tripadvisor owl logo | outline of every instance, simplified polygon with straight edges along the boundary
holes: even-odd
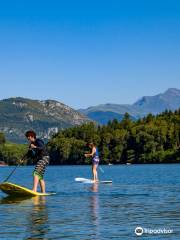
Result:
[[[143,233],[143,228],[139,226],[140,227],[136,227],[135,229],[135,233],[137,236],[141,236]]]

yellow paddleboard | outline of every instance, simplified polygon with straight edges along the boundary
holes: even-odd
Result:
[[[0,184],[0,190],[1,190],[5,193],[11,196],[27,196],[31,197],[36,196],[47,196],[55,194],[56,193],[45,193],[35,192],[29,189],[12,183],[8,182],[4,182]]]

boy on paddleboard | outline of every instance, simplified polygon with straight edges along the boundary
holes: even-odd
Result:
[[[36,134],[34,131],[30,130],[25,133],[25,135],[28,140],[30,144],[29,146],[29,150],[27,154],[27,156],[34,160],[35,163],[36,161],[36,165],[35,168],[33,172],[34,179],[33,184],[33,191],[37,192],[38,183],[40,183],[41,191],[43,193],[45,193],[45,182],[43,178],[43,177],[46,167],[49,163],[49,156],[44,143],[41,139],[36,138]]]
[[[91,150],[91,152],[89,153],[87,153],[83,156],[88,157],[92,157],[92,168],[93,180],[94,182],[98,182],[98,178],[97,169],[99,162],[99,156],[98,149],[94,143],[89,143],[88,145]]]

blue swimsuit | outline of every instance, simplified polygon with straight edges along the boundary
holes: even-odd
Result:
[[[95,165],[93,164],[98,165],[99,163],[99,153],[97,148],[96,147],[96,151],[92,159],[92,164]]]

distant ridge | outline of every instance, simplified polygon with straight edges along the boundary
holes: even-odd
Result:
[[[163,93],[153,96],[145,96],[141,98],[133,104],[132,105],[128,104],[110,104],[112,103],[98,105],[96,106],[90,107],[86,109],[79,109],[79,111],[83,114],[87,116],[87,117],[99,122],[101,124],[105,124],[110,120],[112,120],[112,116],[116,116],[117,119],[122,119],[122,117],[127,111],[131,117],[132,118],[137,119],[146,115],[149,113],[156,114],[162,112],[167,109],[170,110],[175,110],[179,108],[180,108],[180,90],[175,88],[169,88],[168,90]]]
[[[180,90],[175,88],[170,88],[162,94],[160,94],[153,96],[145,96],[133,104],[133,107],[136,107],[140,110],[138,111],[142,111],[142,115],[148,114],[150,112],[154,114],[157,114],[165,110],[166,109],[171,110],[175,110],[180,107]]]
[[[6,138],[14,142],[26,142],[24,135],[25,131],[29,129],[33,129],[37,132],[38,136],[48,139],[51,135],[55,133],[60,129],[82,124],[90,121],[87,117],[77,111],[62,103],[54,100],[45,100],[45,101],[26,99],[28,98],[15,97],[17,98],[11,98],[5,99],[0,101],[0,131],[5,133]]]
[[[91,121],[95,121],[101,124],[106,124],[110,120],[116,119],[121,120],[127,111],[132,119],[137,119],[146,115],[149,113],[157,114],[167,109],[170,110],[175,110],[180,108],[180,90],[175,88],[170,88],[163,93],[153,96],[145,96],[141,98],[133,104],[113,104],[109,103],[91,107],[85,109],[75,110],[60,102],[53,100],[44,100],[44,101],[28,99],[26,98],[16,97],[0,100],[0,131],[5,133],[7,139],[14,142],[25,142],[24,132],[29,129],[34,129],[38,135],[46,139],[50,138],[55,133],[60,129],[82,124]]]

